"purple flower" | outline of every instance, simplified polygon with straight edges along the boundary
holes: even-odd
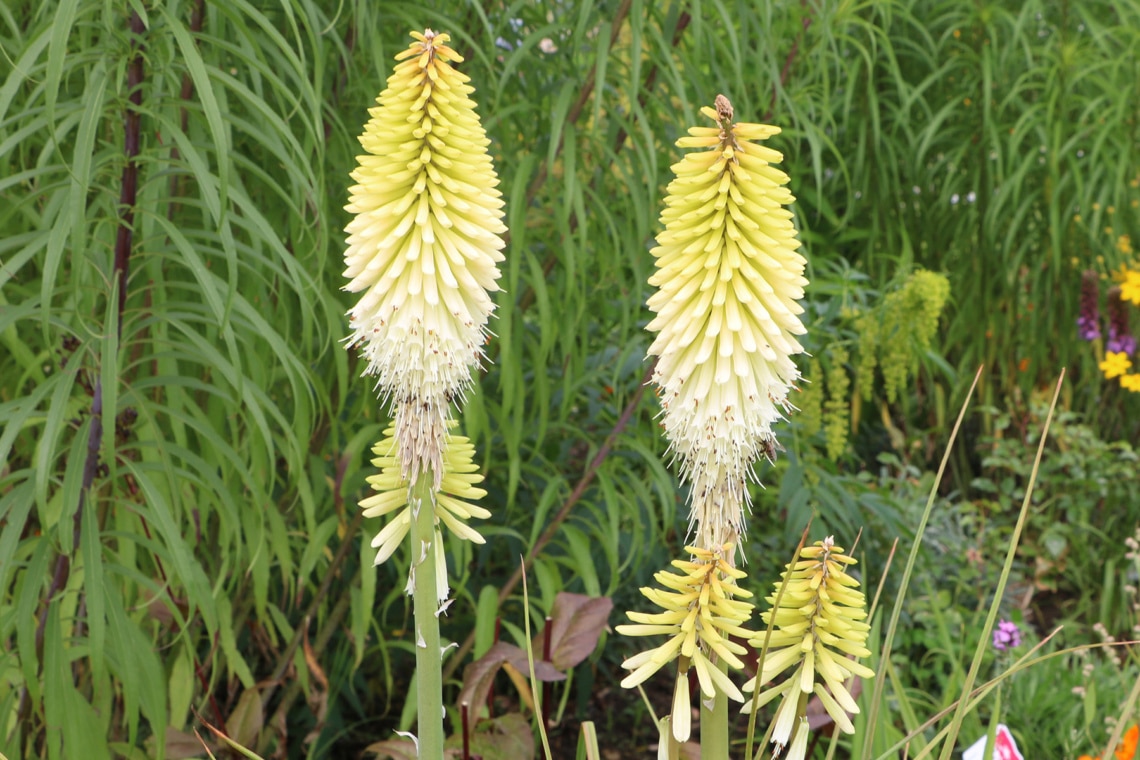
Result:
[[[1020,646],[1021,642],[1021,634],[1017,625],[1011,621],[1001,620],[993,631],[993,647],[999,651],[1003,651]]]
[[[1130,334],[1128,322],[1128,306],[1122,297],[1122,290],[1119,286],[1115,286],[1108,291],[1108,338],[1104,349],[1109,352],[1123,353],[1131,357],[1136,351],[1136,338]]]
[[[1082,273],[1080,296],[1080,311],[1077,321],[1079,337],[1087,341],[1095,340],[1101,337],[1099,309],[1099,277],[1096,271],[1087,270]]]

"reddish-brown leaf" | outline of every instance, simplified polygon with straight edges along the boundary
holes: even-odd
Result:
[[[551,637],[551,663],[558,671],[566,672],[585,660],[595,649],[602,632],[606,629],[613,606],[612,600],[607,597],[596,598],[578,594],[560,592],[556,596],[550,615]],[[543,652],[544,630],[536,638],[533,645],[534,652],[539,655]]]
[[[486,700],[495,676],[505,662],[510,662],[516,669],[525,674],[530,674],[526,651],[505,642],[500,641],[493,645],[482,657],[466,666],[464,670],[463,685],[459,697],[459,704],[469,704],[472,716],[476,714],[480,707]],[[566,679],[565,674],[559,672],[548,662],[535,660],[536,677],[541,681],[556,681]]]

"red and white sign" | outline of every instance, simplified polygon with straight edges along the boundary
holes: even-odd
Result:
[[[1004,724],[999,723],[997,727],[994,749],[992,755],[993,760],[1024,760],[1008,727]],[[963,752],[962,760],[985,760],[986,754],[986,737],[984,736]]]

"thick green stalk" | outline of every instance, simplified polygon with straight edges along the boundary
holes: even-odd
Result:
[[[428,760],[436,760],[443,757],[444,747],[440,633],[436,612],[438,608],[434,537],[434,494],[432,488],[435,476],[430,471],[421,473],[411,488],[412,523],[410,533],[412,565],[414,576],[414,589],[413,598],[416,641],[419,757]]]
[[[729,730],[729,708],[727,695],[718,689],[711,710],[706,707],[706,702],[701,694],[700,723],[701,760],[728,760],[730,743]],[[715,665],[723,672],[727,672],[727,663],[719,659]]]

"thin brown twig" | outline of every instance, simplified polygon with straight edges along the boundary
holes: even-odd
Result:
[[[640,107],[644,107],[657,78],[659,68],[655,62],[648,73],[637,100]],[[546,178],[546,165],[543,163],[528,189],[525,204],[528,208],[537,196]],[[680,41],[682,35],[692,20],[688,12],[682,12],[678,18],[671,43],[671,48],[676,48]],[[533,303],[536,296],[533,288],[527,288],[519,299],[518,306],[519,311],[526,311]],[[542,268],[544,278],[549,277],[558,261],[557,255],[552,253],[544,260]],[[618,130],[614,143],[615,155],[624,145],[629,134],[622,125]],[[572,212],[568,224],[570,235],[575,232],[579,224],[577,214]],[[575,122],[580,114],[580,109],[568,111],[568,121]],[[615,16],[614,32],[611,36],[611,49],[616,37],[618,19],[623,9],[619,9],[619,16]],[[595,76],[593,67],[589,75],[588,87],[591,93]],[[591,180],[591,188],[600,174]],[[580,94],[579,100],[584,106],[584,99]],[[509,243],[509,233],[506,241]]]
[[[313,650],[319,652],[324,651],[329,641],[350,609],[351,595],[343,594],[331,611],[313,641]],[[266,725],[275,726],[285,725],[285,717],[301,690],[301,681],[298,679],[291,682],[286,688],[272,718]],[[270,735],[266,731],[259,746],[259,751],[264,752]],[[355,575],[348,586],[355,586],[364,568],[358,567]],[[306,628],[311,617],[307,614],[302,625],[297,631],[301,632]],[[341,547],[353,544],[348,538],[354,531],[346,535],[346,540]],[[276,687],[276,681],[270,687]],[[263,709],[267,702],[263,700]],[[331,571],[327,577],[332,577]]]
[[[808,8],[808,13],[802,21],[802,26],[795,39],[782,67],[778,85],[773,83],[768,112],[762,117],[761,122],[767,122],[773,117],[779,90],[784,88],[790,76],[792,66],[798,55],[800,45],[805,33],[812,23],[811,10],[805,0],[801,0],[801,6]]]
[[[352,521],[344,533],[345,538],[341,543],[328,568],[321,583],[310,602],[302,619],[302,623],[297,627],[291,640],[282,652],[261,696],[263,709],[268,705],[292,661],[293,654],[301,642],[309,623],[316,615],[320,605],[328,594],[333,581],[350,550],[355,544],[354,540],[360,529],[363,518],[363,510],[356,510]],[[318,634],[318,642],[322,635]]]
[[[137,197],[138,171],[137,159],[140,143],[140,128],[144,66],[144,51],[141,40],[146,28],[137,12],[132,11],[129,22],[131,37],[131,57],[127,67],[128,106],[125,110],[124,151],[126,163],[121,174],[120,217],[114,250],[113,274],[118,288],[117,313],[117,330],[121,337],[122,319],[125,309],[133,238],[134,212]],[[88,506],[88,496],[99,468],[99,453],[103,428],[103,388],[101,372],[93,388],[86,456],[76,510],[73,517],[72,552],[77,551],[80,542],[83,516]],[[37,661],[37,671],[42,672],[44,635],[52,601],[66,585],[70,575],[71,556],[61,551],[57,556],[50,583],[43,600],[35,633],[35,650]],[[17,725],[26,720],[31,707],[26,687],[21,691],[17,713]],[[116,358],[103,356],[103,362],[114,362]],[[75,635],[83,635],[81,621]]]
[[[620,417],[591,461],[570,495],[527,553],[521,566],[517,568],[498,593],[499,607],[509,597],[521,580],[525,570],[531,566],[538,555],[553,538],[576,504],[582,497],[611,451],[619,436],[623,433],[639,403],[657,365],[655,360],[648,366],[642,379]],[[450,657],[443,671],[442,680],[447,681],[472,648],[474,643],[474,631],[472,630],[454,655]]]

